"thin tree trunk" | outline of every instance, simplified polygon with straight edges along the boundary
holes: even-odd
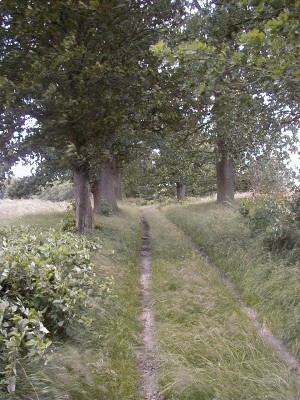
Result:
[[[226,147],[223,141],[220,141],[218,145],[219,155],[220,153],[221,159],[217,163],[217,202],[223,202],[234,203],[234,164],[232,159],[227,156]]]
[[[176,183],[177,200],[183,200],[186,196],[186,186],[185,184],[182,180]]]
[[[76,216],[76,232],[81,233],[88,231],[93,229],[94,225],[92,208],[91,203],[91,195],[89,181],[89,177],[87,173],[83,172],[79,172],[75,171],[74,174],[74,190],[75,194]]]
[[[101,178],[100,182],[101,188],[101,198],[105,200],[108,203],[112,210],[113,214],[117,214],[119,211],[117,204],[116,198],[115,187],[115,170],[114,163],[110,161],[107,161],[103,163],[101,170]]]
[[[115,191],[116,199],[120,201],[124,200],[123,199],[122,190],[122,179],[120,170],[116,167],[115,168]]]

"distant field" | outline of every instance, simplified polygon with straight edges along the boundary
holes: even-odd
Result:
[[[43,214],[51,212],[62,212],[66,210],[69,203],[67,202],[57,202],[45,201],[37,199],[32,199],[24,200],[26,199],[16,200],[5,199],[0,201],[0,220],[7,220],[16,218],[20,217],[24,215],[33,214]]]

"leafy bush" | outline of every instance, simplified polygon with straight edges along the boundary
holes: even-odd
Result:
[[[71,202],[69,206],[67,207],[67,211],[64,216],[63,220],[61,222],[61,227],[62,231],[75,232],[76,226],[76,217],[75,215],[76,211],[76,207],[75,202]]]
[[[271,251],[281,251],[285,249],[290,250],[299,245],[299,226],[297,226],[296,215],[297,211],[295,206],[295,202],[286,198],[277,198],[267,197],[262,199],[245,201],[239,209],[240,214],[246,218],[252,234],[260,236],[264,245]]]
[[[0,352],[0,374],[1,384],[6,385],[8,392],[14,392],[17,374],[17,363],[20,358],[43,357],[55,333],[68,333],[68,329],[76,322],[84,322],[84,312],[89,296],[94,290],[95,273],[90,258],[90,250],[98,247],[84,238],[70,233],[61,234],[52,230],[44,232],[34,231],[28,228],[11,229],[2,233],[2,239],[0,245]],[[105,292],[106,284],[100,289]]]

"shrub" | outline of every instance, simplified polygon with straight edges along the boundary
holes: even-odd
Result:
[[[69,206],[67,207],[67,211],[64,216],[64,217],[61,222],[61,230],[64,231],[72,232],[74,233],[76,229],[76,217],[75,215],[76,211],[76,207],[75,202],[71,202]]]
[[[240,214],[245,217],[247,221],[252,234],[260,236],[264,245],[271,251],[278,252],[286,249],[289,250],[293,249],[299,242],[299,228],[296,221],[296,211],[294,202],[286,198],[277,198],[268,197],[257,200],[249,200],[244,202],[239,209]]]
[[[95,273],[90,258],[90,250],[98,247],[84,238],[70,233],[61,234],[52,230],[44,232],[34,231],[28,228],[11,228],[11,230],[3,232],[0,247],[0,363],[1,370],[0,381],[2,385],[6,385],[8,392],[14,392],[17,374],[17,363],[20,358],[28,358],[43,357],[53,338],[54,334],[62,333],[68,333],[68,328],[76,322],[84,322],[84,312],[89,296],[94,290]],[[105,293],[106,282],[101,289]]]

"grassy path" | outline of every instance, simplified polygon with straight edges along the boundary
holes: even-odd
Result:
[[[115,218],[99,218],[100,230],[94,234],[101,241],[102,249],[93,257],[99,283],[106,277],[114,277],[112,297],[105,302],[95,300],[86,314],[94,320],[90,327],[72,332],[71,337],[54,346],[47,366],[25,365],[26,377],[19,382],[18,392],[8,397],[6,393],[0,393],[0,398],[6,400],[38,399],[43,400],[140,400],[160,398],[166,400],[300,400],[299,385],[290,371],[258,334],[248,317],[242,312],[238,303],[218,274],[196,250],[193,242],[155,207],[143,207],[142,211],[150,227],[151,273],[146,269],[149,278],[146,302],[153,314],[150,320],[151,335],[154,336],[151,351],[143,362],[156,371],[150,377],[155,383],[150,392],[141,391],[143,368],[137,354],[142,345],[141,334],[143,327],[139,319],[143,314],[140,255],[143,234],[140,222],[140,210],[131,206],[124,206],[122,214]],[[49,216],[25,216],[20,222],[41,228],[57,225],[62,216],[57,214]],[[156,395],[157,386],[160,396]]]
[[[165,399],[212,400],[258,400],[262,399],[277,400],[298,400],[300,396],[299,387],[289,370],[257,333],[253,325],[240,309],[236,301],[218,275],[196,251],[192,242],[154,207],[145,207],[143,212],[151,228],[151,239],[153,270],[152,292],[155,318],[160,390]]]

